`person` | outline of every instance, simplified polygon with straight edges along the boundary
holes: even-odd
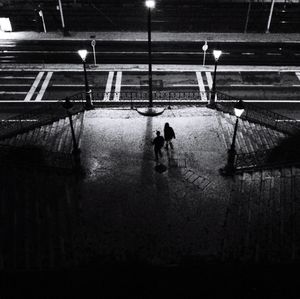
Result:
[[[161,147],[162,148],[164,144],[165,139],[164,141],[164,138],[160,135],[160,131],[157,131],[156,134],[157,135],[152,142],[153,146],[154,144],[154,150],[156,159],[157,161],[159,157],[158,156],[162,157]]]
[[[174,148],[172,142],[173,137],[175,139],[176,139],[175,134],[175,133],[172,127],[169,126],[169,123],[165,123],[164,130],[164,138],[166,142],[165,148],[168,150],[169,143],[172,150]]]

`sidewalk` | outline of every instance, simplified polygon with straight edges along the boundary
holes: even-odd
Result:
[[[152,41],[171,42],[177,41],[178,42],[201,42],[206,40],[209,42],[253,42],[286,43],[291,42],[296,43],[300,43],[300,34],[279,34],[273,33],[269,34],[259,33],[249,33],[245,34],[241,33],[210,33],[201,32],[197,33],[181,32],[177,33],[173,32],[152,32]],[[0,32],[0,39],[15,40],[91,40],[91,36],[95,35],[98,41],[147,41],[147,32],[119,32],[115,31],[109,32],[74,32],[70,31],[70,36],[66,37],[63,36],[62,32],[50,32],[46,33],[28,32],[16,32],[8,33]]]

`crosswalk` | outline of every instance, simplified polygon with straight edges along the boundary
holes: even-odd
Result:
[[[0,101],[4,102],[9,99],[27,102],[40,102],[50,100],[57,100],[76,93],[84,91],[84,83],[80,76],[74,81],[75,75],[70,72],[67,76],[60,71],[52,71],[42,70],[38,72],[25,73],[21,77],[19,72],[12,74],[0,70]],[[147,80],[147,72],[143,71],[137,72],[114,70],[108,71],[89,72],[90,86],[93,91],[100,92],[103,96],[97,100],[108,102],[117,102],[122,101],[122,93],[133,91],[146,90],[148,85]],[[213,71],[203,71],[191,71],[182,75],[178,71],[178,74],[165,72],[160,74],[156,74],[156,81],[162,81],[162,90],[188,91],[199,92],[201,101],[208,102],[208,92],[212,90],[213,84]],[[265,80],[267,84],[263,82],[244,82],[241,76],[241,72],[234,72],[242,79],[234,81],[229,78],[228,83],[226,83],[226,72],[217,74],[217,87],[221,86],[234,89],[241,88],[270,88],[278,86],[278,82],[269,83]],[[294,78],[282,79],[281,87],[286,88],[287,92],[289,86],[295,88],[300,87],[300,72],[291,72],[289,76]],[[270,79],[275,73],[270,73]],[[222,86],[218,80],[224,82]]]

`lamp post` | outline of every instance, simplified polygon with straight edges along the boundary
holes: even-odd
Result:
[[[70,110],[73,106],[73,103],[67,98],[66,97],[65,102],[62,103],[63,108],[65,108],[66,109],[70,124],[72,137],[73,147],[73,151],[71,152],[75,155],[73,156],[77,156],[80,154],[80,150],[78,147],[78,143],[77,143],[74,129],[72,117],[72,114]]]
[[[43,28],[44,32],[47,33],[45,21],[43,12],[40,8],[39,12],[39,16],[40,16],[42,20]]]
[[[148,74],[149,98],[149,106],[147,107],[151,108],[153,107],[152,82],[152,53],[151,34],[151,8],[152,10],[155,6],[155,1],[153,0],[146,0],[145,4],[148,9]]]
[[[212,90],[209,104],[208,105],[209,108],[215,108],[215,104],[216,86],[216,77],[218,61],[222,53],[222,51],[220,50],[213,50],[213,54],[215,61],[214,71],[213,80]]]
[[[269,16],[266,30],[266,33],[269,33],[269,31],[271,23],[273,12],[275,1],[276,0],[272,0],[272,3],[271,4]]]
[[[220,171],[222,175],[233,175],[235,171],[235,167],[234,165],[236,153],[235,146],[236,137],[238,125],[239,118],[240,118],[244,111],[244,105],[242,100],[241,100],[235,104],[234,109],[234,113],[236,116],[236,120],[232,142],[229,151],[228,149],[227,163],[224,168],[220,169]]]
[[[88,51],[84,49],[83,50],[79,50],[78,53],[81,58],[83,63],[84,73],[85,83],[86,101],[86,106],[85,104],[86,109],[93,109],[92,98],[92,92],[89,86],[87,77],[86,64],[86,57],[88,53]]]

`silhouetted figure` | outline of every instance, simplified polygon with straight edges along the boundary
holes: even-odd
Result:
[[[158,154],[161,158],[162,156],[161,148],[162,148],[164,144],[165,139],[164,141],[164,139],[161,135],[160,137],[160,131],[158,131],[156,132],[157,138],[156,136],[152,142],[153,146],[154,144],[154,149],[156,160],[158,160]]]
[[[173,149],[173,145],[171,141],[172,141],[173,138],[176,139],[175,134],[175,133],[172,127],[169,126],[169,123],[165,123],[164,130],[164,136],[166,143],[165,149],[166,148],[168,150],[169,143],[172,150]]]

